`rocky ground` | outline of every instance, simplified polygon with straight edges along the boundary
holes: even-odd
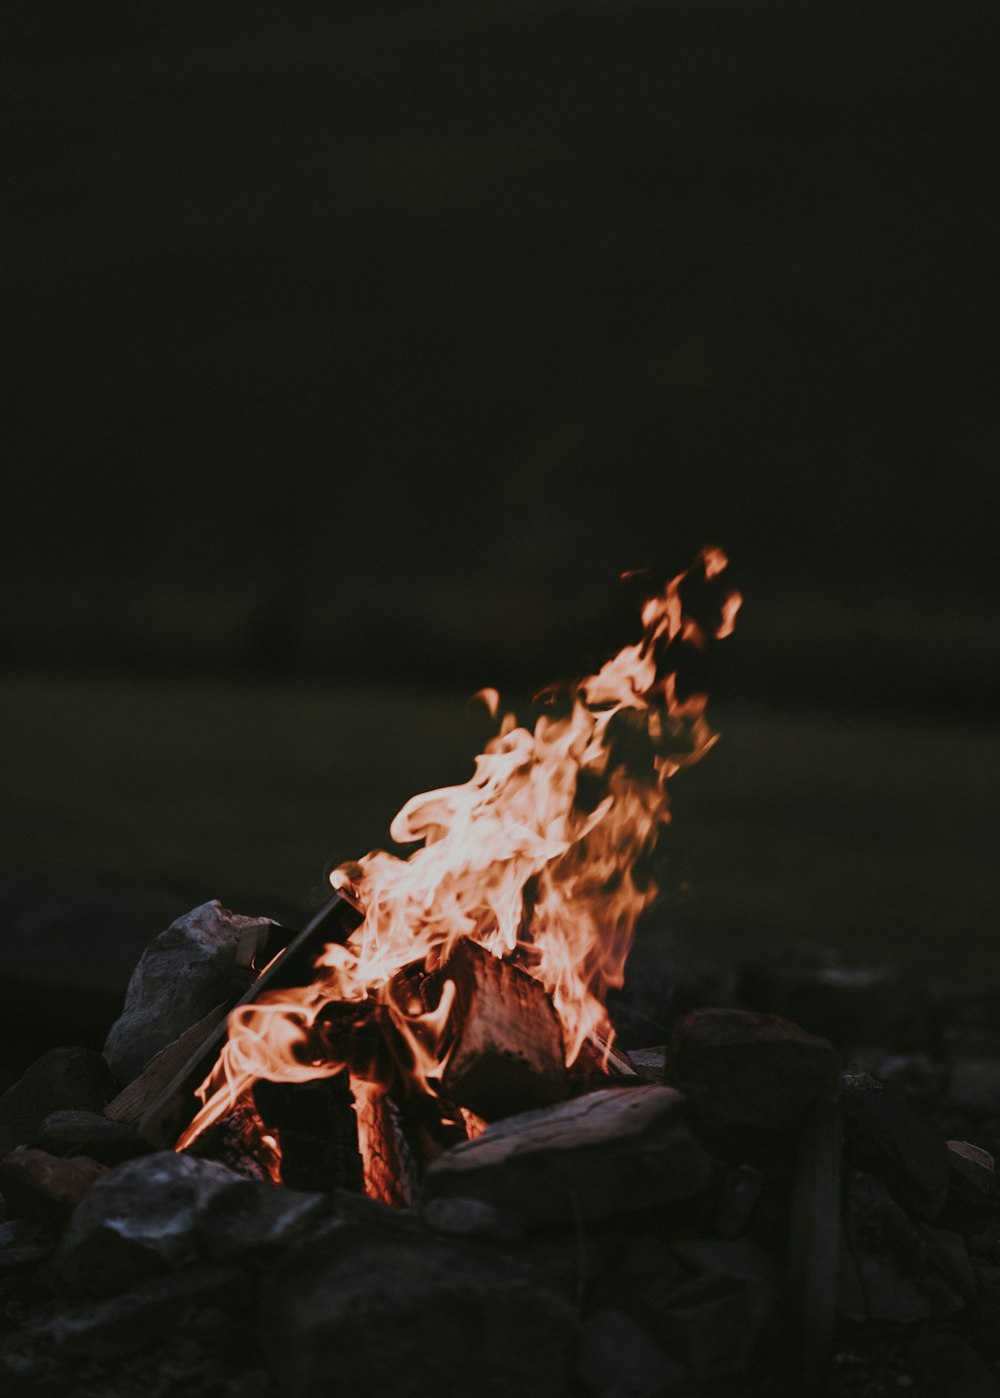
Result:
[[[200,908],[156,939],[142,960],[106,1051],[53,1049],[0,1099],[0,1183],[6,1206],[0,1229],[0,1374],[11,1395],[303,1398],[331,1391],[467,1395],[471,1381],[483,1393],[659,1398],[685,1394],[975,1395],[996,1393],[1000,1374],[1000,1218],[992,1157],[1000,1147],[1000,1041],[996,997],[932,993],[894,973],[849,966],[833,952],[752,964],[735,980],[707,962],[681,962],[615,1007],[626,1045],[653,1022],[667,1027],[667,1043],[632,1049],[640,1078],[494,1123],[484,1135],[449,1149],[429,1165],[412,1208],[392,1209],[341,1185],[335,1173],[303,1190],[267,1183],[253,1158],[220,1160],[153,1150],[132,1127],[102,1112],[143,1056],[176,1030],[179,1015],[241,974],[239,946],[260,922],[234,917],[216,904]],[[163,1025],[142,996],[173,967],[187,970],[163,1005]]]

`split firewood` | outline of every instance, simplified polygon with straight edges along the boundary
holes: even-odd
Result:
[[[441,1084],[443,1096],[489,1121],[565,1099],[569,1090],[561,1025],[550,1000],[541,984],[516,965],[498,958],[479,945],[465,939],[433,979],[440,985],[451,979],[457,990],[450,1022],[454,1035]]]
[[[172,1043],[163,1049],[150,1060],[141,1074],[104,1107],[104,1115],[113,1120],[137,1126],[149,1109],[192,1056],[206,1041],[217,1033],[224,1022],[227,1012],[227,1005],[223,1003],[213,1009]]]

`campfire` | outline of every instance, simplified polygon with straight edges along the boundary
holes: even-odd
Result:
[[[479,694],[495,728],[466,783],[413,797],[390,825],[397,852],[378,850],[334,870],[330,898],[301,932],[207,903],[177,920],[144,952],[103,1052],[55,1048],[0,1099],[0,1387],[14,1394],[317,1398],[331,1391],[464,1398],[464,1394],[652,1398],[685,1394],[951,1392],[953,1372],[989,1391],[1000,1359],[1000,1215],[994,1207],[992,1149],[1000,1147],[1000,1040],[990,1026],[995,1007],[933,1003],[889,968],[846,968],[828,951],[745,969],[736,983],[678,964],[656,1011],[657,1043],[619,1042],[609,996],[621,989],[638,922],[657,897],[653,854],[670,814],[670,780],[714,745],[703,694],[683,685],[687,660],[732,631],[739,605],[721,550],[708,549],[641,607],[641,634],[593,674],[538,695],[529,722],[503,712],[495,690]]]
[[[273,1179],[282,1180],[285,1130],[281,1123],[298,1086],[342,1076],[350,1087],[339,1099],[353,1104],[366,1193],[387,1202],[412,1204],[425,1169],[442,1150],[515,1113],[568,1099],[603,1081],[638,1078],[625,1055],[617,1051],[605,1004],[608,988],[620,986],[638,918],[657,893],[643,866],[669,816],[668,781],[677,771],[703,757],[715,740],[705,718],[705,695],[679,695],[676,666],[683,651],[731,634],[741,598],[722,581],[728,560],[712,547],[642,606],[642,637],[610,658],[597,673],[546,692],[532,728],[500,710],[496,690],[479,694],[498,726],[467,783],[414,796],[395,817],[389,832],[398,846],[417,846],[408,858],[377,850],[331,874],[337,899],[295,949],[296,962],[315,950],[305,983],[274,986],[291,957],[277,958],[228,1017],[227,1039],[197,1093],[203,1107],[180,1134],[175,1148],[232,1157],[236,1144]],[[177,1107],[177,1084],[170,1084],[166,1101]],[[192,1067],[184,1065],[181,1093]]]

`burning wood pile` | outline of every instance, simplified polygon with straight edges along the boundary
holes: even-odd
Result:
[[[607,995],[620,987],[638,918],[655,896],[647,859],[668,813],[666,781],[712,745],[701,696],[679,697],[677,654],[730,631],[740,599],[721,585],[726,559],[714,549],[643,608],[643,637],[587,679],[551,695],[532,730],[504,716],[468,784],[414,798],[393,822],[393,839],[418,846],[407,860],[381,851],[334,873],[334,898],[300,934],[205,903],[158,936],[141,959],[103,1053],[55,1048],[0,1099],[0,1389],[9,1394],[296,1398],[331,1394],[629,1395],[797,1393],[992,1392],[1000,1349],[1000,1213],[993,1209],[992,1132],[1000,1127],[1000,1039],[978,1024],[945,1035],[930,1006],[883,974],[850,972],[831,963],[751,968],[737,987],[646,1007],[666,1038],[658,1046],[619,1042]]]

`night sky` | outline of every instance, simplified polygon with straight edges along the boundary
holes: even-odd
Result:
[[[0,28],[4,119],[5,493],[0,550],[0,660],[8,666],[298,673],[435,683],[533,683],[576,668],[623,638],[629,613],[616,578],[624,568],[678,569],[706,542],[725,546],[748,602],[723,683],[739,698],[987,712],[1000,692],[995,547],[998,461],[995,6],[979,3],[674,0],[651,3],[247,3],[55,5],[7,3]]]

